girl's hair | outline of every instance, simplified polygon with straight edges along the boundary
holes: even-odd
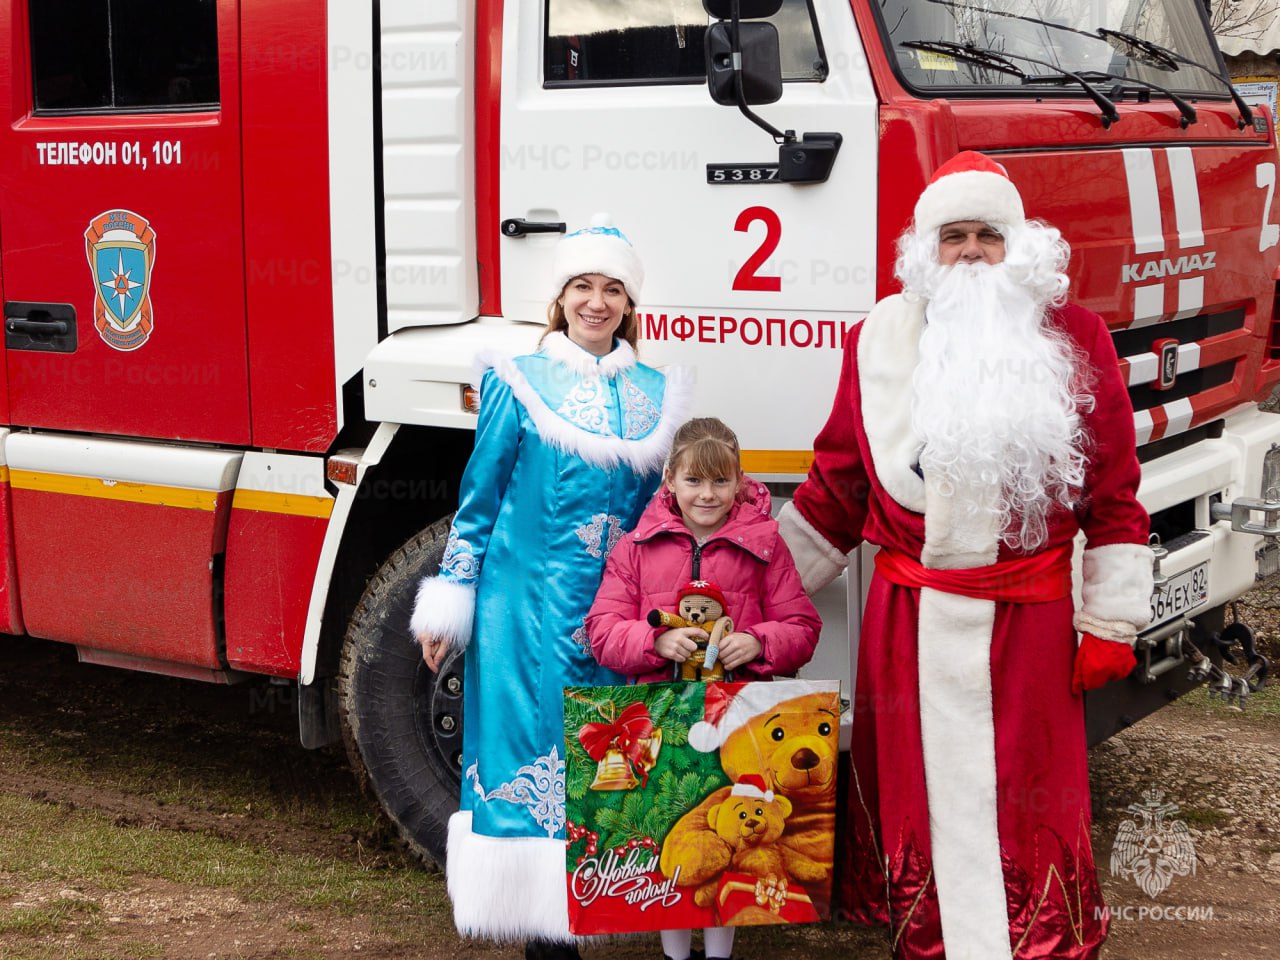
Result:
[[[696,418],[688,421],[677,430],[667,464],[667,473],[673,473],[678,468],[700,478],[734,477],[740,473],[740,450],[736,435],[718,418]]]
[[[568,328],[567,318],[560,302],[565,290],[577,277],[569,279],[559,294],[549,303],[547,312],[548,322],[539,339],[539,345],[547,335],[556,332],[567,332]],[[615,335],[626,341],[634,350],[638,350],[638,333],[639,329],[638,314],[634,301],[628,295],[628,308]]]

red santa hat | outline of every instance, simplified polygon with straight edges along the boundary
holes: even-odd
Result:
[[[1025,214],[1021,196],[1002,165],[976,151],[962,151],[940,166],[916,203],[914,214],[915,229],[922,234],[934,232],[947,223],[969,220],[1008,225],[1025,222]]]
[[[822,690],[823,685],[812,681],[777,680],[770,682],[715,682],[706,684],[704,718],[690,728],[688,742],[696,751],[708,753],[719,749],[730,734],[758,715],[786,701],[799,698]],[[838,684],[830,683],[830,690],[838,690]]]
[[[599,274],[621,281],[632,302],[639,302],[644,276],[643,266],[638,255],[628,238],[615,226],[607,213],[597,213],[592,218],[589,226],[566,235],[556,245],[553,258],[553,298],[558,298],[566,284],[573,278],[587,274]]]
[[[731,795],[761,799],[768,803],[772,802],[775,796],[773,792],[767,788],[764,778],[757,774],[745,774],[736,782],[731,790]]]
[[[699,595],[706,596],[716,601],[721,606],[722,610],[727,610],[727,604],[720,588],[714,582],[703,580],[692,580],[681,587],[677,593],[676,599],[678,603],[686,597],[692,595]]]

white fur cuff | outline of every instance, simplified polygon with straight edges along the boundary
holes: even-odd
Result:
[[[445,639],[454,649],[463,649],[470,643],[474,612],[476,591],[474,586],[436,576],[423,578],[418,590],[410,625],[414,637],[427,633],[438,639]]]
[[[1098,621],[1124,621],[1138,628],[1145,627],[1150,620],[1150,602],[1153,585],[1153,555],[1150,547],[1140,544],[1111,544],[1088,549],[1083,554],[1082,613]]]
[[[1120,620],[1104,620],[1094,617],[1083,611],[1077,611],[1074,617],[1073,622],[1074,629],[1081,634],[1088,633],[1105,640],[1123,643],[1133,646],[1136,639],[1137,629],[1131,622]]]
[[[474,833],[472,812],[459,811],[450,817],[446,866],[447,888],[453,904],[455,925],[461,935],[507,942],[536,938],[563,943],[576,940],[569,932],[564,840],[536,837],[498,838]]]
[[[847,567],[848,558],[822,536],[801,514],[792,501],[782,507],[778,517],[780,534],[792,554],[805,591],[811,595],[834,580]]]

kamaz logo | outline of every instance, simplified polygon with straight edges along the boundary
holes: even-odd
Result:
[[[1159,391],[1167,390],[1173,387],[1177,379],[1179,364],[1179,341],[1174,338],[1164,338],[1153,341],[1152,350],[1159,358],[1159,365],[1156,379],[1152,384],[1152,388]]]
[[[1216,251],[1208,251],[1201,254],[1183,255],[1174,260],[1170,258],[1122,265],[1122,282],[1127,283],[1157,279],[1184,274],[1209,270],[1215,268]]]

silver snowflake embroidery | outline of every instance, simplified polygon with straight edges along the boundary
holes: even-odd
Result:
[[[581,380],[569,393],[556,411],[558,415],[578,427],[592,433],[610,435],[608,412],[609,404],[608,392],[598,377],[588,377]]]
[[[591,656],[592,654],[586,627],[585,620],[571,635],[571,639],[575,641],[585,655]]]
[[[466,771],[466,778],[471,782],[474,793],[485,801],[501,800],[526,806],[536,823],[552,838],[565,827],[565,764],[558,754],[557,746],[553,745],[548,755],[538,757],[533,763],[519,767],[514,778],[487,792],[479,780],[477,764],[473,762]]]
[[[623,434],[626,439],[633,439],[647,436],[659,422],[660,412],[656,404],[626,376],[622,374],[619,378],[621,385],[621,399],[623,415]]]
[[[451,527],[441,564],[441,570],[454,578],[462,580],[474,579],[478,574],[478,566],[472,545],[466,540],[460,537],[456,530]]]
[[[620,518],[609,514],[600,513],[592,516],[591,521],[576,529],[576,535],[582,540],[591,556],[598,559],[607,556],[625,534]]]

